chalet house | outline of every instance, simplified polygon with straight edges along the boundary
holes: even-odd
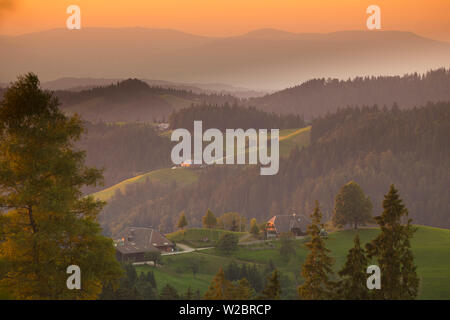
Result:
[[[282,233],[291,233],[297,236],[303,235],[301,223],[302,223],[300,217],[295,214],[291,215],[278,215],[274,216],[267,222],[266,227],[266,234],[267,238],[273,238],[278,237]]]
[[[181,163],[180,167],[185,168],[204,168],[204,165],[202,164],[195,164],[193,160],[189,159],[187,159]]]
[[[142,227],[130,227],[124,232],[123,237],[115,241],[116,247],[116,256],[119,261],[128,262],[141,262],[147,260],[144,254],[151,252],[171,252],[175,250],[175,244],[173,243],[158,231],[152,228]]]

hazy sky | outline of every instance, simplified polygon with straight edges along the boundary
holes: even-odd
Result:
[[[330,32],[344,30],[365,29],[367,16],[365,9],[372,4],[380,5],[382,28],[386,30],[396,30],[411,31],[431,38],[450,41],[450,0],[269,0],[67,0],[0,0],[0,34],[20,34],[48,29],[65,27],[65,22],[67,18],[66,9],[70,4],[78,4],[82,9],[82,27],[131,27],[170,28],[201,35],[220,36],[235,35],[262,28],[275,28],[293,32]]]

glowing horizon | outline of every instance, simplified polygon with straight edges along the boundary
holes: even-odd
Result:
[[[365,11],[369,5],[375,4],[381,7],[382,30],[410,31],[420,35],[438,40],[450,42],[450,20],[448,16],[450,9],[450,0],[431,0],[427,1],[413,0],[344,0],[337,2],[333,0],[318,0],[307,3],[297,0],[267,0],[262,2],[254,0],[216,0],[212,1],[200,0],[120,0],[111,1],[103,0],[31,0],[0,0],[0,35],[15,35],[65,27],[67,17],[66,8],[72,4],[80,5],[82,12],[82,27],[140,27],[160,29],[173,29],[197,35],[222,37],[243,34],[254,30],[268,28],[297,33],[324,33],[348,30],[365,30],[367,15]]]

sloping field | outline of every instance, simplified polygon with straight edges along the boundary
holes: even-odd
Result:
[[[156,181],[170,183],[175,180],[178,184],[185,185],[195,182],[197,179],[197,173],[193,170],[185,168],[178,168],[176,169],[166,168],[153,171],[128,179],[121,182],[113,186],[93,194],[94,198],[104,201],[108,200],[114,195],[117,190],[121,190],[123,192],[128,185],[138,183],[142,183],[149,179]]]
[[[114,195],[117,190],[121,190],[123,192],[128,185],[136,183],[145,182],[147,178],[157,181],[170,183],[170,182],[175,181],[183,186],[197,181],[198,176],[197,171],[186,168],[180,168],[174,169],[166,168],[153,171],[128,179],[108,188],[97,192],[92,195],[96,198],[103,201],[107,201]],[[309,142],[310,132],[311,126],[299,129],[288,129],[280,131],[280,156],[283,157],[288,156],[291,150],[296,146],[301,147],[306,146]]]

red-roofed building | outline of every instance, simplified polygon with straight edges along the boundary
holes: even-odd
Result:
[[[274,216],[267,222],[266,227],[266,234],[267,238],[271,238],[278,237],[282,233],[291,233],[296,236],[299,236],[305,234],[302,230],[302,221],[300,217],[295,214],[291,215],[280,215]]]

